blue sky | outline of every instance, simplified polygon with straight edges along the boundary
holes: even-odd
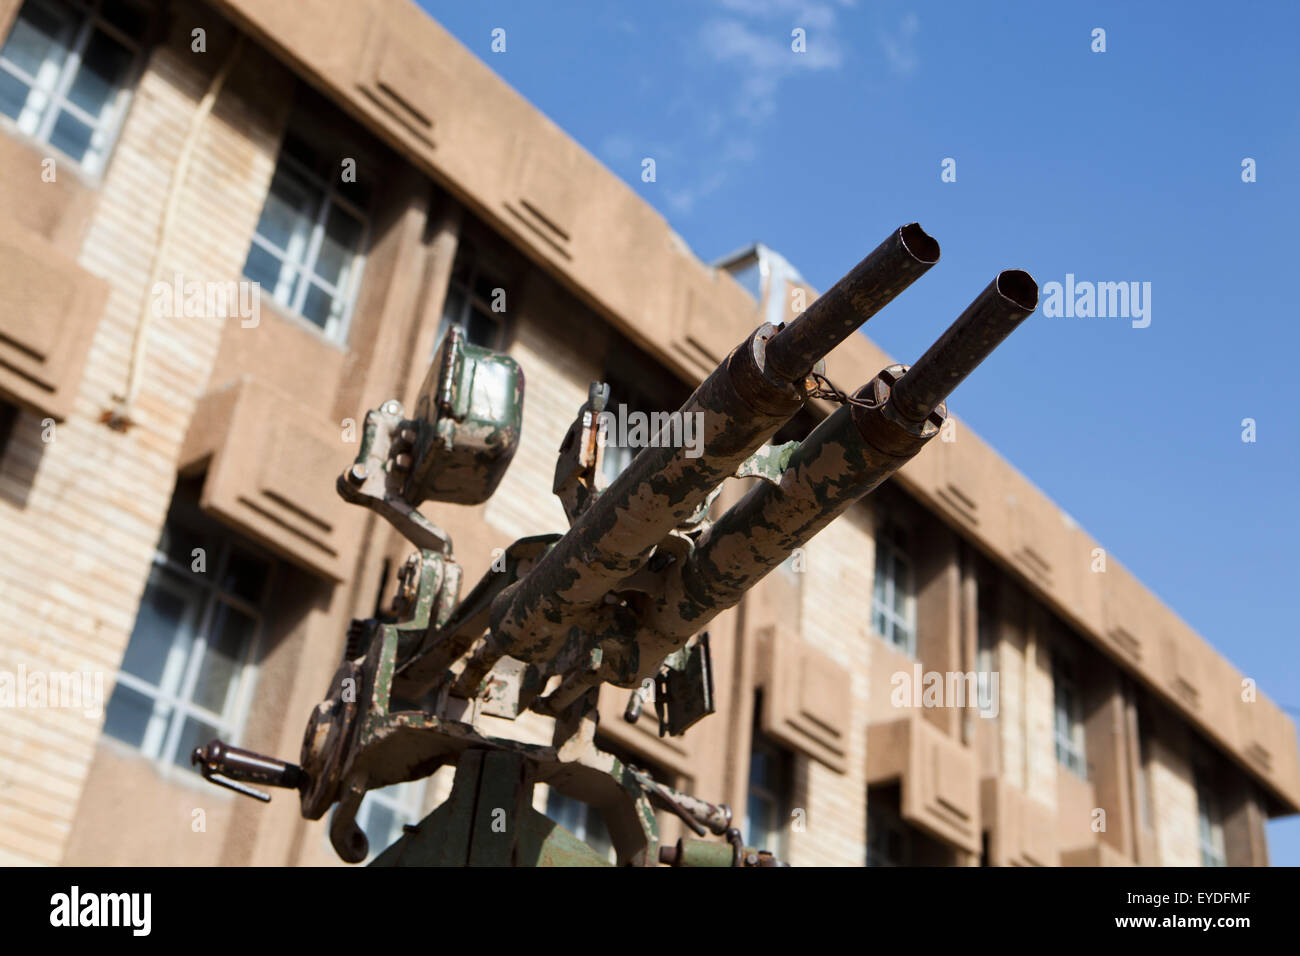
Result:
[[[706,262],[757,239],[779,250],[819,289],[827,288],[896,225],[916,219],[943,244],[943,261],[867,326],[870,336],[898,360],[912,361],[1000,268],[1024,267],[1040,281],[1151,282],[1150,326],[1137,329],[1125,318],[1032,317],[952,398],[950,406],[1277,702],[1294,710],[1300,703],[1296,642],[1300,448],[1297,310],[1293,298],[1300,192],[1299,3],[936,3],[821,0],[665,0],[649,4],[421,1],[422,7],[652,204]],[[1300,865],[1300,818],[1269,824],[1273,863]],[[506,30],[506,53],[491,53],[491,30]],[[641,182],[642,158],[655,158],[657,181]],[[956,159],[956,182],[940,181],[943,159]],[[1242,160],[1255,159],[1257,182],[1242,182]],[[806,53],[791,52],[794,28],[806,31]],[[1105,29],[1106,52],[1091,51],[1093,29]],[[1242,442],[1244,418],[1256,421],[1256,442]]]

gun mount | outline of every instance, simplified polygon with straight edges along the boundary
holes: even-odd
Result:
[[[543,865],[604,863],[603,857],[531,809],[532,787],[541,782],[601,810],[620,864],[777,866],[770,852],[744,846],[728,809],[676,791],[595,746],[596,698],[602,683],[632,689],[628,717],[635,720],[652,683],[662,733],[680,734],[714,710],[707,624],[824,527],[890,477],[938,433],[946,417],[945,398],[1037,305],[1037,285],[1025,271],[1002,271],[912,367],[890,365],[850,396],[802,442],[767,444],[824,383],[824,357],[938,261],[939,246],[915,223],[898,229],[789,325],[762,325],[732,351],[660,430],[699,422],[703,448],[652,439],[608,487],[601,487],[601,461],[608,387],[595,383],[559,449],[554,485],[570,523],[569,531],[516,540],[465,597],[448,537],[417,510],[422,502],[479,503],[493,494],[518,445],[525,379],[512,358],[470,345],[451,328],[428,374],[412,418],[395,400],[367,413],[360,452],[336,484],[342,497],[381,514],[417,548],[402,568],[389,615],[353,621],[332,687],[309,719],[298,766],[214,742],[192,756],[209,780],[266,800],[251,784],[297,789],[304,818],[319,819],[336,803],[329,836],[341,859],[359,863],[370,848],[354,820],[366,791],[427,776],[444,765],[457,767],[451,797],[376,859],[376,865]],[[543,746],[489,733],[484,717],[515,719],[529,710],[554,719],[552,744]],[[675,813],[699,838],[711,833],[724,841],[688,839],[660,847],[654,807]],[[760,479],[742,499],[712,521],[708,512],[723,482],[732,476]],[[486,808],[504,808],[510,819],[503,831],[482,816]]]

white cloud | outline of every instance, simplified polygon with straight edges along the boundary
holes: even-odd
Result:
[[[775,109],[775,96],[782,82],[801,71],[838,70],[844,60],[835,27],[837,11],[828,3],[799,0],[719,0],[724,8],[747,14],[744,18],[736,16],[708,18],[701,24],[698,34],[698,46],[708,57],[739,72],[739,89],[733,108],[737,115],[755,123],[766,120]],[[804,30],[804,50],[794,51],[792,31],[797,28]]]
[[[644,155],[656,158],[658,182],[669,214],[689,215],[699,202],[724,187],[732,170],[759,160],[758,132],[774,115],[781,85],[801,73],[840,71],[845,59],[839,16],[842,10],[853,5],[854,0],[714,0],[714,15],[703,18],[690,42],[690,52],[715,66],[713,86],[702,92],[693,88],[670,100],[669,114],[684,114],[678,143],[657,143],[657,150],[635,145],[642,141],[622,133],[608,137],[599,151],[618,168],[629,168]],[[892,71],[915,69],[916,59],[910,43],[918,25],[915,15],[908,15],[885,53]],[[794,51],[792,30],[803,29],[804,52]]]
[[[919,29],[919,19],[915,13],[909,12],[901,18],[899,25],[893,32],[879,31],[878,38],[882,49],[892,72],[900,76],[911,76],[919,66],[919,58],[915,45],[915,39]]]

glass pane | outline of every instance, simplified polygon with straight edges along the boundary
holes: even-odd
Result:
[[[141,600],[131,638],[120,669],[154,685],[161,686],[165,664],[174,644],[186,649],[192,638],[195,592],[166,571],[155,570]]]
[[[193,703],[216,714],[225,715],[227,698],[248,644],[254,634],[256,620],[226,604],[218,604],[212,631],[209,635],[192,697]]]
[[[295,251],[299,257],[305,249],[305,241],[312,224],[312,216],[320,200],[319,193],[282,167],[275,172],[256,231],[258,235],[282,250],[287,250],[293,259]],[[290,249],[291,244],[304,248]]]
[[[886,571],[887,553],[883,548],[878,545],[874,571],[873,599],[877,604],[884,605],[886,601],[886,583],[887,575]]]
[[[190,768],[197,772],[197,768],[192,767],[190,760],[190,755],[195,748],[206,745],[212,740],[221,736],[217,728],[212,725],[192,717],[187,717],[182,728],[177,748],[173,756],[173,763],[179,766]]]
[[[154,713],[155,703],[153,699],[119,683],[115,688],[106,711],[104,729],[105,733],[138,749],[142,747],[150,720]],[[164,715],[166,711],[165,704],[161,709]]]
[[[569,797],[552,788],[548,795],[545,813],[549,818],[574,835],[581,837],[585,829],[585,805],[576,799]]]
[[[242,274],[248,279],[259,284],[262,291],[284,301],[277,293],[277,287],[280,283],[284,267],[281,259],[269,251],[254,243],[250,248]],[[286,289],[285,298],[291,294],[291,289]],[[292,270],[288,274],[290,282],[292,279]]]
[[[132,53],[100,30],[94,30],[84,50],[80,67],[67,95],[70,101],[97,119],[101,118],[124,79],[131,62]]]
[[[255,606],[260,604],[270,569],[269,563],[261,558],[239,549],[233,549],[226,563],[220,585],[221,589],[238,597]]]
[[[768,786],[769,782],[770,771],[769,764],[769,759],[766,753],[759,751],[755,751],[751,754],[750,775],[750,785]]]
[[[615,857],[612,838],[599,811],[595,807],[586,806],[585,842],[600,855],[612,861]]]
[[[886,629],[886,621],[883,613],[877,608],[873,608],[872,619],[872,625],[874,632],[883,636],[887,636]]]
[[[362,227],[360,222],[336,206],[329,211],[317,260],[313,272],[326,283],[334,286],[343,292],[349,269],[360,246]]]
[[[751,792],[747,797],[746,816],[746,826],[744,836],[744,841],[747,846],[762,848],[765,842],[766,831],[765,826],[766,807],[761,798]]]
[[[6,71],[0,69],[0,112],[11,118],[16,119],[25,105],[30,88],[24,83]]]
[[[908,609],[908,590],[907,572],[905,567],[896,567],[893,591],[893,610],[898,619],[905,622],[909,620]]]
[[[337,317],[336,298],[318,286],[310,284],[300,313],[310,321],[325,329],[332,317]]]
[[[400,824],[394,810],[375,801],[371,801],[367,823],[364,830],[368,839],[371,853],[376,854],[383,851],[400,836]]]
[[[56,68],[61,65],[66,55],[67,34],[70,30],[72,13],[58,4],[27,3],[23,8],[0,55],[33,77],[37,76],[42,64],[50,58]]]
[[[50,140],[51,145],[65,153],[71,158],[79,162],[83,159],[90,145],[93,129],[64,110],[60,114],[51,133]]]

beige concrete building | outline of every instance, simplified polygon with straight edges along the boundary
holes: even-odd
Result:
[[[305,721],[338,664],[349,618],[371,616],[409,545],[333,492],[334,477],[354,458],[357,422],[389,397],[411,401],[446,324],[515,356],[528,376],[522,447],[496,496],[481,508],[428,507],[472,581],[511,540],[567,526],[550,489],[556,451],[593,378],[612,382],[615,402],[670,409],[766,315],[783,315],[814,294],[779,257],[759,246],[714,267],[697,261],[662,218],[408,0],[0,0],[0,698],[0,864],[309,864],[333,861],[323,824],[302,821],[291,793],[264,806],[206,784],[186,765],[189,748],[213,736],[295,760]],[[677,786],[736,807],[752,838],[799,865],[926,864],[1265,864],[1265,819],[1300,811],[1300,763],[1294,726],[1278,708],[960,421],[879,493],[835,523],[710,629],[719,679],[717,713],[679,740],[621,720],[625,691],[602,697],[604,742]],[[379,848],[446,793],[447,771],[369,795],[359,821]],[[828,360],[832,380],[856,387],[890,360],[858,335]],[[539,788],[537,803],[582,837],[601,842],[599,816]],[[787,427],[796,438],[816,414]]]

